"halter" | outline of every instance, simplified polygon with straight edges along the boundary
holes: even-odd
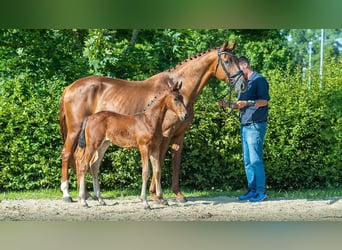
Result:
[[[229,107],[231,110],[231,112],[230,113],[236,116],[238,116],[232,111],[234,111],[234,107],[235,105],[231,103],[232,95],[232,88],[236,87],[235,88],[235,90],[239,96],[242,91],[241,88],[237,88],[236,84],[239,80],[242,75],[243,77],[243,71],[241,70],[239,70],[235,72],[231,75],[228,71],[226,66],[230,65],[229,64],[229,61],[223,61],[220,55],[227,54],[231,56],[235,56],[234,54],[228,51],[220,51],[220,48],[218,48],[218,62],[216,66],[215,72],[215,76],[219,65],[220,64],[227,77],[229,85],[229,89],[226,95],[223,95],[225,96],[220,99],[222,99],[228,95],[229,95],[229,99],[228,102],[230,103]],[[224,108],[221,109],[224,110]]]
[[[243,77],[243,71],[241,70],[236,71],[236,72],[231,75],[228,71],[226,65],[227,65],[228,67],[229,63],[228,61],[223,61],[220,55],[227,54],[231,56],[235,56],[234,54],[228,51],[220,51],[220,48],[218,48],[218,62],[216,66],[215,72],[215,76],[219,65],[220,64],[227,77],[230,87],[235,87],[237,81],[239,80],[242,75]]]

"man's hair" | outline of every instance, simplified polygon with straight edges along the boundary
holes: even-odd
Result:
[[[244,56],[242,56],[238,58],[239,63],[248,63],[246,64],[250,65],[249,62],[248,58]]]

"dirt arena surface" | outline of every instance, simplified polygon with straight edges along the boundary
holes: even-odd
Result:
[[[173,199],[168,199],[168,206],[155,203],[151,200],[148,200],[152,210],[144,210],[143,206],[138,197],[124,197],[113,199],[105,199],[107,206],[101,206],[94,200],[88,200],[89,208],[83,208],[78,202],[66,203],[58,199],[40,199],[34,200],[30,199],[4,200],[0,201],[0,221],[342,221],[342,201],[341,197],[337,197],[328,199],[270,199],[258,203],[242,202],[233,197],[219,196],[221,197],[188,197],[187,203],[180,203]]]

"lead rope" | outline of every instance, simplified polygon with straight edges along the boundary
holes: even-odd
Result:
[[[223,99],[228,95],[229,95],[229,99],[227,101],[228,105],[229,103],[228,108],[231,110],[228,113],[228,114],[237,118],[240,119],[240,116],[236,114],[235,110],[234,112],[235,104],[236,103],[232,103],[232,88],[229,84],[229,89],[227,93],[228,94],[226,94],[219,99]],[[239,90],[238,93],[238,99],[240,98],[241,90]],[[221,110],[224,112],[226,112],[225,108],[221,106]]]

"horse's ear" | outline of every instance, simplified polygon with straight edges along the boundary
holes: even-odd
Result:
[[[228,41],[227,41],[222,45],[221,50],[222,51],[226,50],[226,49],[228,45]]]
[[[229,45],[228,49],[229,51],[233,51],[235,48],[236,42],[234,41],[233,43]]]

